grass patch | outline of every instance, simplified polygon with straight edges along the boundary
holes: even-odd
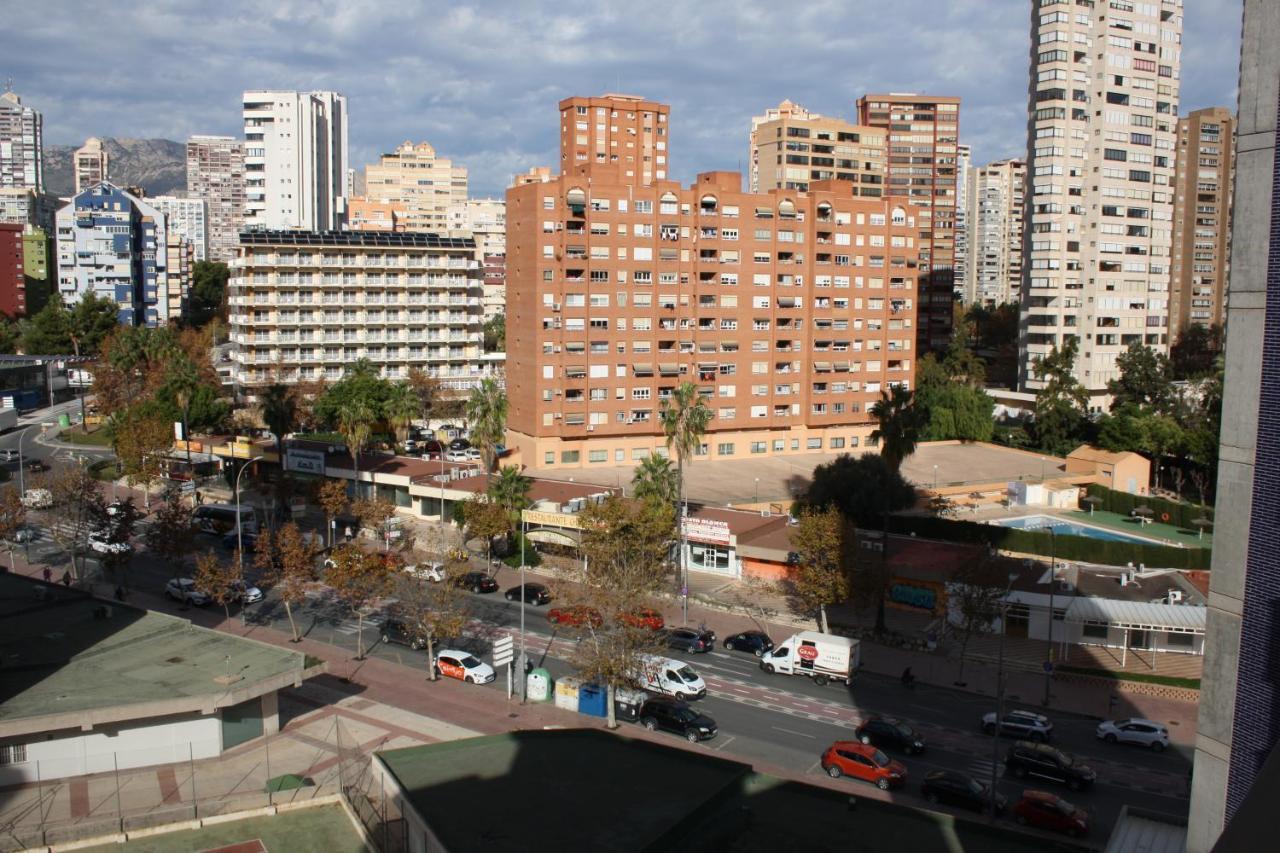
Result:
[[[89,466],[89,473],[96,480],[104,482],[111,482],[122,476],[122,471],[117,460],[100,460],[93,463]]]
[[[1056,667],[1056,671],[1060,672],[1084,675],[1114,681],[1129,681],[1162,685],[1180,688],[1199,690],[1201,685],[1200,679],[1167,676],[1151,673],[1135,673],[1097,668],[1061,665]]]
[[[66,443],[99,447],[111,447],[111,440],[107,430],[101,427],[91,432],[86,432],[80,425],[62,430],[57,436],[58,440]]]

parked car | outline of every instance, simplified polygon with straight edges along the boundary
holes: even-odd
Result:
[[[563,625],[571,627],[586,627],[599,628],[603,623],[603,619],[599,611],[585,605],[572,605],[561,608],[552,608],[547,613],[547,620],[553,625]]]
[[[425,648],[426,642],[422,639],[401,619],[394,617],[388,617],[383,621],[382,626],[381,640],[385,644],[393,643],[407,646],[415,651]]]
[[[124,554],[132,551],[133,546],[127,542],[110,542],[108,533],[100,531],[90,532],[87,538],[87,546],[94,552],[101,555]]]
[[[445,580],[446,576],[446,570],[444,564],[437,562],[430,562],[421,564],[405,565],[402,570],[419,580],[424,580],[434,582],[441,582]]]
[[[1072,837],[1088,834],[1089,824],[1089,815],[1069,802],[1051,793],[1033,790],[1024,790],[1022,797],[1012,810],[1017,823],[1062,832]]]
[[[233,592],[234,598],[244,605],[258,602],[263,600],[264,596],[260,588],[237,579],[232,581],[231,586]]]
[[[463,451],[468,461],[478,462],[483,460],[483,455],[479,449],[472,447]]]
[[[654,631],[661,631],[665,625],[664,617],[658,611],[647,608],[643,608],[632,611],[619,613],[615,617],[618,622],[637,628],[644,628]]]
[[[0,449],[0,461],[7,462],[14,461],[19,459],[19,454],[15,449],[10,448],[6,449]]]
[[[774,648],[774,643],[768,635],[761,631],[750,630],[729,636],[723,642],[723,647],[727,650],[749,652],[760,658],[767,652]]]
[[[444,649],[437,654],[433,665],[437,675],[445,676],[477,684],[485,684],[493,681],[496,677],[494,669],[467,652],[463,651]]]
[[[29,509],[43,509],[51,507],[53,503],[52,494],[50,490],[42,488],[29,489],[24,492],[21,501],[22,505]]]
[[[420,448],[424,459],[439,459],[445,451],[444,447],[439,441],[433,440],[428,440],[423,442]]]
[[[1131,718],[1114,721],[1104,721],[1097,726],[1096,737],[1110,743],[1123,743],[1136,744],[1150,748],[1153,752],[1161,752],[1169,746],[1169,733],[1166,727],[1152,720],[1137,718]]]
[[[545,605],[551,601],[551,595],[547,587],[541,584],[532,583],[512,587],[505,592],[504,596],[507,601],[516,601],[523,600],[536,606]]]
[[[684,628],[667,629],[665,641],[668,648],[693,653],[707,653],[714,649],[715,635],[713,631]]]
[[[26,462],[26,470],[30,473],[40,473],[50,471],[50,466],[42,460],[34,459]]]
[[[449,462],[462,463],[470,461],[466,451],[464,450],[448,450],[445,455],[445,459]]]
[[[835,741],[821,756],[821,767],[834,779],[845,775],[873,783],[882,790],[903,785],[907,778],[907,770],[901,763],[891,759],[877,748],[854,741]]]
[[[211,601],[210,597],[200,590],[196,589],[194,580],[189,578],[173,578],[166,583],[164,592],[167,597],[180,602],[184,602],[201,607],[207,606]]]
[[[693,709],[685,702],[663,697],[655,697],[644,702],[639,713],[639,722],[651,732],[660,729],[677,733],[694,743],[716,737],[718,726],[712,718]]]
[[[1005,761],[1007,770],[1019,779],[1031,776],[1065,784],[1073,790],[1081,790],[1092,785],[1096,779],[1096,773],[1089,766],[1078,763],[1073,757],[1049,745],[1027,741],[1018,741],[1008,751]]]
[[[489,593],[498,591],[499,583],[483,571],[472,571],[458,576],[454,580],[455,585],[468,589],[474,593]]]
[[[16,528],[10,539],[17,544],[24,544],[36,541],[40,536],[38,528],[27,525],[23,525]]]
[[[927,774],[922,785],[922,794],[930,803],[956,806],[978,812],[988,811],[991,803],[990,788],[964,773],[948,770],[936,770]],[[997,814],[1003,813],[1007,805],[1007,797],[997,792],[995,799],[995,810]]]
[[[926,745],[922,735],[902,721],[887,717],[872,717],[861,724],[855,731],[857,738],[864,744],[869,744],[881,747],[889,747],[902,750],[907,755],[923,752]]]
[[[450,441],[448,446],[450,450],[457,451],[465,451],[472,446],[467,439],[458,436]]]
[[[1001,735],[1006,735],[1029,739],[1033,741],[1047,741],[1052,737],[1053,724],[1044,716],[1030,711],[1014,710],[1005,713],[1000,722],[999,730]],[[982,730],[989,735],[996,733],[996,712],[988,712],[982,719]]]

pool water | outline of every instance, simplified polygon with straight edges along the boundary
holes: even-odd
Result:
[[[1052,531],[1058,535],[1071,535],[1103,540],[1127,542],[1137,544],[1162,544],[1155,540],[1112,531],[1097,527],[1073,523],[1060,518],[1043,515],[1033,515],[995,521],[991,523],[1001,526],[1018,529],[1038,531]]]

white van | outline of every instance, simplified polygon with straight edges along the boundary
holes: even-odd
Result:
[[[227,504],[206,504],[196,508],[193,514],[193,521],[200,532],[218,535],[234,532],[236,528],[237,509],[235,505]],[[259,530],[255,510],[250,506],[243,505],[238,508],[241,528],[244,533],[255,534]]]
[[[860,664],[860,645],[859,640],[812,631],[803,631],[792,636],[764,654],[760,660],[760,666],[765,672],[809,676],[819,685],[824,685],[833,680],[851,684]]]
[[[706,695],[706,686],[704,681],[687,663],[670,658],[646,655],[639,658],[640,666],[635,680],[640,687],[656,692],[672,696],[681,700],[701,698]]]

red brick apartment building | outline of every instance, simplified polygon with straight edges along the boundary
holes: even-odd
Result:
[[[507,444],[534,468],[630,465],[665,446],[659,419],[661,404],[681,382],[696,382],[714,415],[700,455],[710,458],[736,458],[864,447],[874,426],[869,410],[885,387],[913,382],[921,209],[904,199],[859,199],[847,181],[815,181],[807,192],[783,189],[745,194],[738,172],[704,172],[689,188],[667,179],[668,107],[627,95],[561,101],[561,174],[548,182],[511,187],[507,193],[507,388],[510,401]]]
[[[26,317],[26,297],[23,236],[24,225],[0,223],[0,312],[12,319]]]

